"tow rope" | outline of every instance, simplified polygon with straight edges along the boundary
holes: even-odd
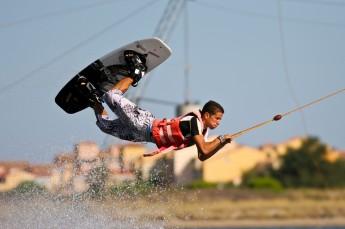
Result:
[[[275,115],[272,119],[259,123],[253,126],[235,133],[231,135],[232,140],[233,139],[238,137],[244,134],[261,127],[266,125],[272,122],[281,120],[282,118],[291,114],[297,111],[304,109],[322,101],[329,98],[334,96],[345,91],[345,88],[338,90],[322,97],[304,105],[297,107],[287,112],[280,114]]]

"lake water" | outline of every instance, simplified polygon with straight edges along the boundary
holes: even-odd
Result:
[[[83,228],[81,229],[96,228],[132,229],[170,229],[173,227],[168,227],[169,222],[163,219],[147,219],[135,216],[131,211],[126,211],[126,209],[117,207],[116,203],[105,203],[101,201],[88,201],[57,199],[48,199],[44,197],[38,197],[16,196],[8,197],[0,196],[0,228],[13,229],[31,228],[44,229],[56,228],[58,229]],[[255,227],[259,229],[310,229],[314,228],[321,229],[339,229],[344,227]],[[208,228],[202,227],[202,229],[243,229],[238,227],[226,227]],[[176,227],[179,229],[185,229],[182,227]],[[128,201],[128,205],[132,204]]]
[[[127,229],[131,228],[144,229],[164,229],[164,222],[145,220],[139,219],[134,216],[128,217],[128,214],[123,214],[121,209],[117,209],[115,205],[112,207],[102,208],[102,204],[100,202],[60,200],[47,200],[43,198],[36,198],[32,199],[22,198],[2,198],[0,201],[0,228],[9,229],[35,228],[40,229],[48,229],[52,228],[61,229],[81,228],[85,229],[92,228],[104,228]]]
[[[237,227],[226,227],[208,228],[204,228],[204,227],[201,229],[255,229],[253,228],[258,229],[345,229],[345,225],[344,227],[250,227],[252,228],[244,227],[243,228]]]

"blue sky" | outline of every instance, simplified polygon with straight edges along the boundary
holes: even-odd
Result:
[[[188,58],[186,62],[184,18],[182,13],[168,42],[173,51],[172,56],[152,74],[151,78],[141,96],[182,103],[185,99],[185,82],[184,71],[187,61],[189,65],[190,98],[203,104],[210,99],[220,102],[225,107],[225,114],[221,126],[211,134],[232,133],[269,119],[278,113],[283,113],[332,92],[345,87],[345,2],[338,0],[235,0],[196,0],[188,2]],[[65,113],[54,103],[55,95],[69,79],[92,61],[114,49],[138,39],[151,37],[167,5],[167,1],[121,0],[30,1],[4,0],[0,9],[0,62],[1,66],[0,101],[1,108],[0,119],[0,160],[27,160],[33,162],[50,162],[56,154],[72,150],[74,144],[82,140],[93,140],[103,147],[109,139],[95,126],[95,119],[90,108],[72,116]],[[322,141],[340,149],[345,149],[345,92],[306,109],[291,115],[281,121],[254,131],[236,140],[240,143],[253,146],[284,141],[292,137],[307,134],[319,137]],[[142,101],[141,106],[151,111],[158,117],[171,117],[175,115],[175,107]],[[133,94],[140,89],[135,88],[128,93]]]

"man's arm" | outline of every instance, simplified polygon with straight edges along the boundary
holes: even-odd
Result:
[[[214,139],[213,141],[209,142],[205,142],[204,137],[203,135],[196,135],[192,137],[197,147],[198,151],[198,156],[199,160],[204,161],[208,159],[214,155],[219,150],[226,145],[226,144],[231,142],[231,136],[229,135],[223,135],[222,137],[220,136]]]
[[[114,127],[114,120],[110,120],[107,112],[101,104],[96,103],[94,107],[93,107],[97,121],[96,120],[96,125],[104,132],[110,134],[111,134]]]

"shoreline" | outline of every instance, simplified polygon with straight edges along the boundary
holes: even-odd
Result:
[[[29,217],[35,213],[31,206],[49,206],[55,211],[63,208],[60,218],[65,218],[64,209],[72,205],[82,209],[87,209],[88,216],[99,215],[105,218],[107,223],[136,222],[140,225],[163,225],[165,229],[211,229],[252,228],[272,229],[283,228],[289,229],[296,228],[321,228],[326,229],[345,228],[345,189],[333,190],[289,190],[277,193],[266,191],[255,191],[239,189],[219,190],[154,190],[145,194],[128,194],[128,192],[120,192],[113,196],[109,195],[101,199],[84,198],[51,196],[37,193],[35,195],[13,194],[0,196],[0,204],[4,206],[0,212],[0,218],[12,220],[8,207],[21,211],[25,208],[23,215],[28,209]],[[80,213],[76,212],[72,217],[78,217]],[[92,223],[96,222],[95,218],[91,218]]]
[[[291,190],[279,193],[263,192],[259,192],[244,190],[185,190],[182,192],[174,192],[169,195],[152,195],[148,198],[139,198],[131,201],[136,208],[130,208],[130,213],[134,213],[139,207],[147,210],[142,216],[158,220],[163,219],[167,229],[203,229],[248,228],[322,228],[345,228],[345,189],[339,190]]]
[[[167,229],[176,229],[174,228],[183,229],[205,229],[210,228],[214,229],[229,228],[270,228],[270,227],[274,228],[279,227],[279,228],[286,227],[332,227],[345,228],[345,218],[326,218],[324,219],[278,219],[256,220],[190,220],[186,221],[180,220],[172,220],[167,223]]]

